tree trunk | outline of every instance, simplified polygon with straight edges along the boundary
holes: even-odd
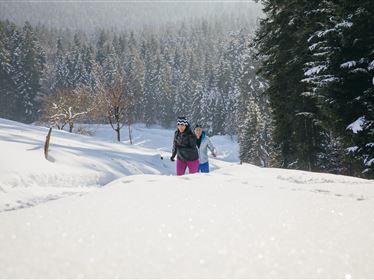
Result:
[[[128,124],[129,138],[131,146],[133,144],[132,139],[132,137],[131,124]]]
[[[52,129],[52,127],[50,127],[48,134],[47,134],[45,143],[44,148],[44,154],[46,159],[48,160],[48,153],[50,140]]]
[[[120,128],[119,127],[115,130],[117,134],[117,141],[120,142],[121,141],[120,138]]]
[[[73,132],[74,124],[75,123],[70,123],[69,121],[69,132],[72,133]]]

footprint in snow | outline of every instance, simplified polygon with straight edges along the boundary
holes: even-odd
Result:
[[[133,180],[125,180],[121,182],[124,183],[124,184],[133,182]]]
[[[330,191],[321,189],[316,189],[311,192],[323,193],[327,193],[326,194],[330,193]]]

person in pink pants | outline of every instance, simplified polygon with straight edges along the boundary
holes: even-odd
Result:
[[[187,167],[188,167],[189,171],[189,174],[197,173],[199,168],[199,162],[198,160],[190,161],[185,161],[177,159],[176,167],[177,175],[179,176],[184,175]]]
[[[184,175],[188,166],[189,174],[197,173],[199,166],[199,156],[197,146],[197,139],[195,135],[190,128],[190,125],[185,117],[178,117],[177,122],[177,129],[174,134],[173,147],[171,161],[175,161],[175,156],[177,156],[176,171],[178,176]]]

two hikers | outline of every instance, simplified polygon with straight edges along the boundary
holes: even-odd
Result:
[[[174,161],[177,155],[177,161],[176,166],[177,176],[184,175],[188,166],[189,174],[197,173],[198,171],[207,173],[209,170],[208,156],[207,153],[208,148],[212,151],[212,155],[216,156],[215,149],[210,140],[203,130],[201,125],[197,125],[195,128],[195,135],[192,131],[190,125],[185,117],[178,117],[177,122],[177,129],[174,135],[173,146],[171,160]]]
[[[214,158],[215,156],[216,158],[216,150],[209,138],[203,129],[202,125],[196,123],[194,131],[197,138],[197,145],[199,152],[199,171],[203,173],[209,173],[208,150],[209,149]]]

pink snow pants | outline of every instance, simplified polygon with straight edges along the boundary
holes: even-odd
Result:
[[[177,175],[178,176],[184,175],[187,167],[188,165],[189,173],[190,174],[196,173],[198,172],[199,164],[199,160],[189,161],[186,162],[181,160],[177,159],[176,165],[176,169]]]

